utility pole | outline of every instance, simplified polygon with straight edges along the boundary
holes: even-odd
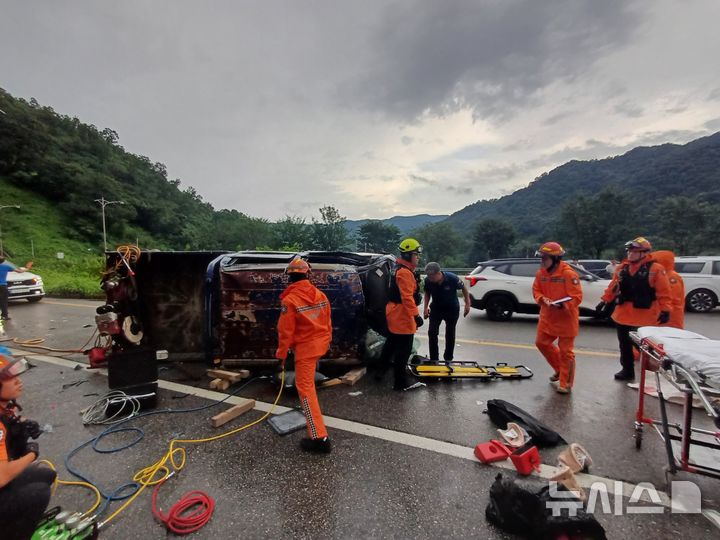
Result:
[[[104,196],[100,196],[102,197],[93,201],[101,205],[102,212],[102,222],[103,234],[104,248],[104,252],[107,252],[106,229],[105,208],[107,205],[118,204],[125,205],[124,201],[109,201],[104,199]]]
[[[1,226],[0,229],[0,257],[4,256]],[[6,208],[13,208],[20,209],[20,205],[0,205],[0,210],[2,210]]]

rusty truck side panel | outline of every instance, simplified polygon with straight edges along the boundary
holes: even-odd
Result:
[[[284,273],[286,263],[262,263],[258,264],[238,264],[221,268],[220,273],[218,331],[219,359],[233,361],[246,360],[249,365],[255,360],[273,359],[277,345],[276,327],[280,311],[280,295],[287,286],[287,277]],[[359,347],[366,330],[362,284],[356,269],[348,265],[326,264],[315,264],[311,276],[311,281],[326,294],[331,304],[333,327],[333,338],[330,351],[324,358],[331,359],[358,359]]]

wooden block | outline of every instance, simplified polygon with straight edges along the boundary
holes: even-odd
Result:
[[[218,414],[211,418],[212,426],[216,428],[253,409],[255,405],[255,400],[244,400],[243,402],[232,407],[223,412]]]
[[[366,374],[368,368],[362,367],[364,368],[359,368],[351,370],[340,378],[343,384],[346,384],[352,386]]]
[[[332,378],[334,379],[329,379],[323,382],[318,386],[321,388],[330,387],[339,385],[343,384],[343,381],[339,378]]]
[[[216,378],[210,382],[209,388],[215,390],[224,391],[228,389],[230,385],[230,382],[224,379]]]
[[[248,370],[232,371],[223,370],[217,369],[211,369],[207,371],[207,375],[214,378],[218,378],[229,381],[231,383],[235,383],[241,380],[250,376],[250,372]]]

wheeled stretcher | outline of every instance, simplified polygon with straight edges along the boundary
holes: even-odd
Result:
[[[642,445],[644,424],[653,426],[663,439],[668,459],[667,473],[676,474],[678,470],[720,479],[720,469],[695,462],[691,459],[691,447],[703,447],[715,452],[720,449],[720,342],[689,331],[665,327],[641,327],[630,335],[640,351],[640,374],[639,401],[635,421],[635,445],[639,450]],[[682,394],[683,415],[681,423],[668,421],[667,400],[663,394],[661,376]],[[645,416],[645,385],[649,372],[654,374],[660,407],[660,420]],[[693,426],[693,399],[700,402],[701,406],[714,423],[715,430],[701,429]],[[673,442],[679,443],[679,456],[673,446]]]

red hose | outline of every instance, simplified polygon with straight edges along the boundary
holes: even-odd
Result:
[[[188,534],[196,531],[203,527],[210,519],[214,510],[215,502],[211,497],[202,491],[196,490],[185,493],[170,509],[166,516],[164,515],[157,506],[156,501],[159,488],[164,482],[162,482],[154,487],[152,498],[152,512],[155,517],[162,522],[168,530],[175,534],[180,535]]]

